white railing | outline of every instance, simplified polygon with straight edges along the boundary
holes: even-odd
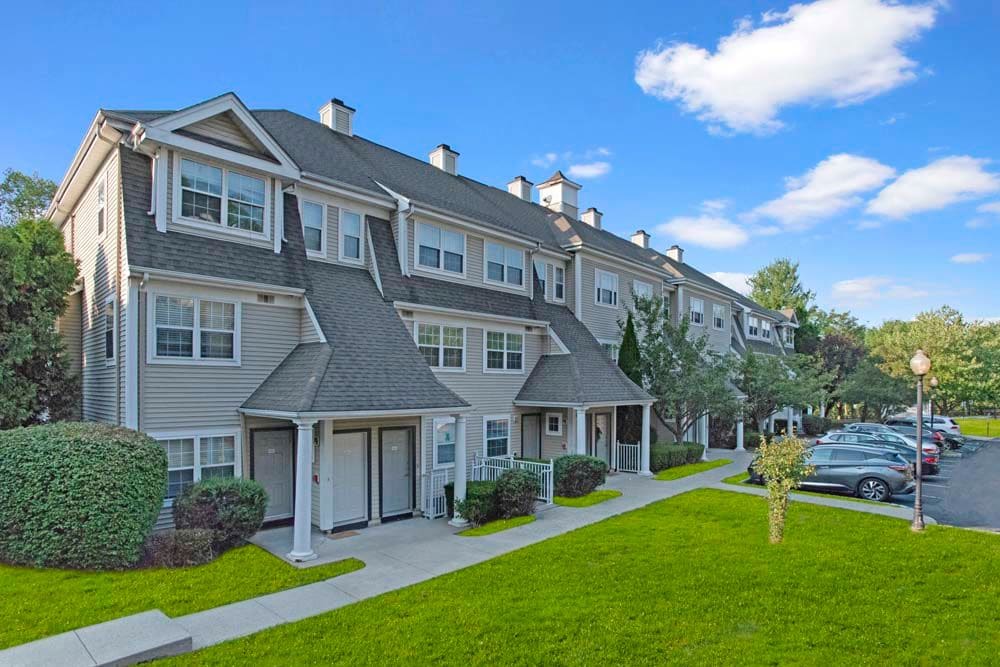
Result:
[[[613,468],[622,472],[639,473],[641,468],[640,455],[640,444],[622,443],[617,443],[613,451]]]
[[[451,469],[431,470],[425,477],[423,508],[423,513],[426,518],[434,519],[446,516],[447,511],[446,498],[444,488],[447,483],[453,481]]]
[[[477,457],[473,460],[473,472],[472,479],[476,481],[496,481],[502,474],[508,470],[517,468],[527,470],[535,476],[538,482],[537,499],[548,504],[553,503],[554,489],[554,481],[553,464],[551,460],[547,463],[517,459],[512,456]]]

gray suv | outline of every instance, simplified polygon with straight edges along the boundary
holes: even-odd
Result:
[[[871,501],[887,501],[895,494],[907,494],[913,491],[914,481],[910,464],[896,452],[877,447],[843,444],[820,444],[810,448],[809,464],[815,466],[815,473],[801,483],[801,487],[806,490],[848,493]],[[763,483],[763,478],[755,471],[752,462],[748,471],[753,483]]]

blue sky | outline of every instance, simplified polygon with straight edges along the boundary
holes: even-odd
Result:
[[[1000,134],[996,129],[1000,73],[1000,5],[986,0],[892,4],[878,0],[819,0],[793,7],[785,2],[649,3],[546,3],[543,10],[522,4],[436,3],[337,3],[303,9],[292,3],[263,3],[249,9],[218,3],[164,3],[154,14],[147,5],[105,3],[100,10],[55,3],[20,3],[6,8],[8,26],[0,55],[9,63],[0,110],[0,168],[13,167],[59,180],[97,108],[179,108],[232,89],[252,108],[286,108],[314,118],[321,103],[335,95],[356,108],[357,133],[421,158],[442,141],[459,151],[461,173],[499,187],[520,173],[537,183],[559,167],[582,182],[581,205],[600,208],[606,228],[623,235],[644,227],[661,250],[678,241],[690,263],[707,272],[750,273],[777,256],[799,260],[804,281],[824,307],[848,308],[869,323],[949,303],[973,318],[1000,318]]]

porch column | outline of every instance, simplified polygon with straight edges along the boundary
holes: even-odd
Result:
[[[648,403],[642,406],[642,428],[640,444],[640,475],[651,476],[650,465],[650,427],[651,407]]]
[[[786,409],[786,434],[790,436],[794,435],[795,431],[795,427],[794,410],[790,405]]]
[[[469,522],[462,517],[458,509],[458,501],[465,501],[467,484],[467,452],[466,443],[467,419],[465,415],[455,415],[455,465],[454,494],[455,508],[453,517],[448,524],[455,527],[465,527]]]
[[[312,482],[311,478],[313,427],[317,420],[294,420],[297,427],[297,445],[295,475],[294,534],[292,551],[286,555],[288,559],[297,562],[307,561],[317,558],[311,547],[311,502]]]
[[[705,414],[699,419],[700,431],[700,441],[704,446],[702,458],[703,462],[708,460],[707,453],[710,444],[709,441],[709,415]]]
[[[585,455],[587,450],[586,441],[586,408],[575,408],[575,423],[576,451],[577,454]]]
[[[741,414],[738,418],[736,425],[736,451],[745,451],[744,440],[744,422]]]

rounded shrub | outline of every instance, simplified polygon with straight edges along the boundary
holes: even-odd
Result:
[[[653,473],[669,468],[697,462],[701,459],[704,451],[704,446],[698,443],[691,442],[673,443],[661,443],[652,444],[650,455],[650,468]]]
[[[144,564],[150,567],[162,567],[171,568],[201,565],[212,561],[215,556],[214,546],[217,533],[213,530],[189,528],[187,529],[171,529],[153,533],[146,546],[146,554],[143,560]]]
[[[494,492],[496,511],[499,518],[506,519],[533,514],[538,486],[538,481],[536,475],[524,469],[511,469],[504,472],[497,480]]]
[[[232,478],[209,478],[187,487],[174,502],[174,518],[176,527],[180,529],[205,529],[215,531],[215,550],[220,551],[238,544],[252,537],[262,526],[267,504],[267,494],[261,485],[253,480]]]
[[[555,494],[566,497],[579,497],[590,493],[604,483],[608,469],[607,463],[601,459],[595,457],[583,455],[567,455],[554,460]]]
[[[488,481],[468,481],[466,489],[466,497],[464,501],[460,500],[455,500],[455,509],[475,527],[496,518],[496,498],[495,494],[496,482]]]
[[[166,452],[152,439],[137,431],[96,423],[62,422],[0,432],[0,560],[19,565],[99,570],[128,568],[142,557],[143,547],[162,506],[167,480]]]

